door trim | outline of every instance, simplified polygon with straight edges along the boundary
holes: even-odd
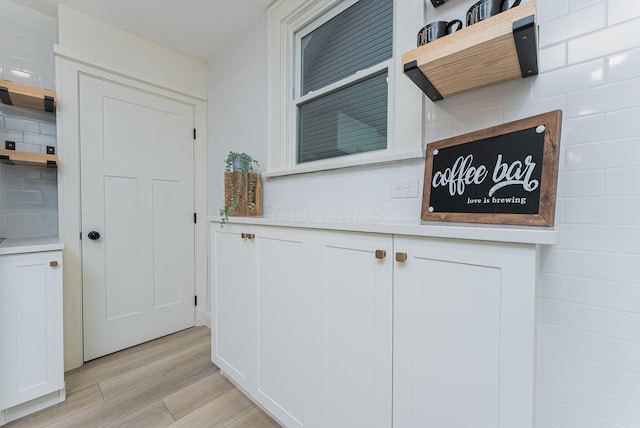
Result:
[[[194,147],[194,182],[195,208],[201,220],[195,224],[195,293],[200,296],[200,302],[206,302],[208,267],[207,256],[208,238],[206,216],[207,209],[206,198],[206,102],[190,96],[170,91],[146,82],[143,78],[138,79],[121,75],[64,57],[56,56],[57,91],[61,107],[57,110],[58,146],[60,165],[58,172],[58,185],[59,233],[65,243],[64,255],[65,259],[64,273],[64,315],[65,371],[83,365],[82,268],[80,235],[81,225],[81,209],[79,93],[79,76],[83,74],[152,93],[194,106],[194,122],[198,132]],[[206,305],[201,303],[196,308],[195,325],[204,325],[206,321]]]

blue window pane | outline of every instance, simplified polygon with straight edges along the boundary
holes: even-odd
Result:
[[[298,106],[298,163],[313,161],[352,154],[387,149],[387,113],[388,95],[387,70]]]

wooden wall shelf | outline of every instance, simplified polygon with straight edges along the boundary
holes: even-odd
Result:
[[[28,152],[12,150],[0,149],[0,161],[3,163],[13,165],[17,165],[38,166],[43,167],[56,168],[58,164],[58,156],[54,154],[45,154]]]
[[[536,33],[537,27],[535,18],[536,0],[530,0],[511,9],[405,53],[402,58],[405,74],[433,101],[507,81],[536,75],[538,71]]]
[[[57,100],[55,91],[43,89],[4,80],[0,80],[0,100],[3,104],[20,106],[43,110],[49,112],[55,112]]]

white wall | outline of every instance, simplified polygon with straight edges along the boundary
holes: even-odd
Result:
[[[556,222],[556,229],[560,231],[560,245],[542,250],[542,276],[539,306],[539,346],[537,412],[538,428],[637,428],[640,424],[640,187],[640,3],[636,0],[538,0],[540,74],[532,78],[510,82],[433,103],[425,98],[425,133],[426,143],[560,108],[564,113]],[[223,158],[229,150],[246,151],[264,162],[266,151],[265,19],[209,63],[209,214],[216,215],[222,201]],[[265,182],[265,216],[303,220],[335,217],[350,221],[379,221],[400,219],[419,221],[421,199],[398,200],[389,198],[389,179],[423,177],[423,162],[410,162],[270,179]],[[451,2],[435,11],[429,3],[428,20],[463,16],[471,2]]]
[[[0,79],[48,89],[54,89],[54,71],[53,46],[55,34],[55,19],[8,0],[0,0]],[[0,164],[0,237],[58,236],[57,193],[57,174],[56,169]],[[57,147],[56,134],[55,114],[32,109],[0,104],[0,148],[4,148],[6,141],[15,141],[17,150],[41,153],[46,153],[46,146]]]

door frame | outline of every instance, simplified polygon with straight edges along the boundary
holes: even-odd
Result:
[[[194,123],[197,130],[194,146],[194,202],[198,220],[195,226],[195,293],[199,297],[195,313],[195,326],[207,324],[207,287],[208,265],[207,249],[208,245],[206,173],[206,95],[202,93],[199,97],[174,91],[163,84],[148,81],[147,77],[139,79],[96,67],[56,52],[56,82],[59,104],[56,115],[57,123],[59,167],[58,172],[58,190],[59,234],[65,242],[63,271],[64,291],[64,325],[65,371],[83,365],[83,344],[82,293],[81,218],[80,139],[79,75],[86,75],[162,96],[193,105],[194,111]]]

